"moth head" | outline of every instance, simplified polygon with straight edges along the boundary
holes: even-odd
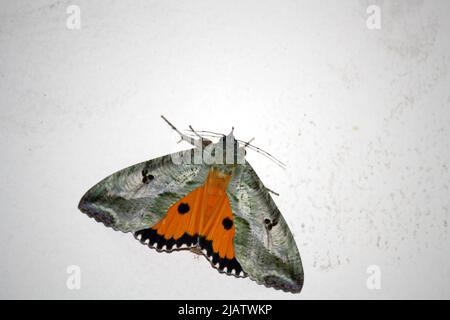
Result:
[[[220,138],[219,143],[224,144],[229,147],[231,148],[234,147],[238,147],[239,145],[239,143],[237,139],[235,138],[234,133],[234,128],[233,126],[229,134],[228,135],[224,135]]]
[[[245,164],[245,157],[246,153],[245,148],[240,145],[239,140],[236,139],[234,135],[234,126],[230,133],[221,137],[218,142],[214,146],[214,150],[212,154],[214,157],[220,161],[223,161],[223,164],[227,165],[231,165],[233,166],[239,164]]]

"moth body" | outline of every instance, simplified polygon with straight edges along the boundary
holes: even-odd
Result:
[[[140,242],[159,251],[190,250],[195,253],[204,255],[219,272],[238,277],[248,277],[263,285],[295,293],[300,292],[303,285],[303,269],[299,253],[293,236],[270,194],[245,158],[245,146],[235,139],[232,130],[229,135],[221,137],[217,143],[201,138],[194,139],[182,134],[164,118],[174,130],[181,134],[182,139],[192,144],[194,148],[140,163],[114,173],[91,188],[80,200],[79,209],[96,220],[116,230],[133,233]]]

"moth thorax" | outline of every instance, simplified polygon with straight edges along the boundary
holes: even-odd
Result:
[[[225,171],[220,168],[214,167],[212,167],[208,174],[207,181],[208,187],[212,187],[210,188],[216,190],[221,190],[225,191],[231,178],[231,173],[229,173]]]
[[[240,147],[238,142],[231,133],[225,137],[221,138],[217,144],[210,145],[211,151],[209,154],[214,160],[214,164],[226,164],[230,165],[243,164],[245,163],[245,149],[242,147]]]

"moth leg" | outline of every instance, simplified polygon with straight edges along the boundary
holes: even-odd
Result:
[[[252,138],[246,142],[245,143],[243,147],[245,148],[249,145],[250,145],[251,142],[255,140],[255,137]]]
[[[203,254],[202,250],[198,247],[194,247],[190,249],[191,252],[197,255],[203,255]]]
[[[202,136],[201,136],[195,131],[191,125],[189,125],[190,130],[195,134],[198,138],[203,139]]]
[[[189,127],[190,131],[194,133],[194,135],[198,137],[200,140],[203,147],[205,147],[212,143],[212,141],[203,137],[196,131],[195,131],[191,125],[189,125]]]
[[[279,196],[279,193],[276,192],[270,189],[265,186],[263,186],[266,190],[268,192],[273,194],[277,196]],[[245,143],[243,147],[245,148],[249,146],[252,141],[256,139],[254,137],[252,138],[246,142]]]
[[[276,192],[264,186],[265,189],[269,192],[277,196],[279,196],[279,193]]]
[[[185,141],[196,147],[198,147],[202,146],[202,139],[195,139],[186,135],[181,132],[171,123],[162,115],[161,114],[162,119],[175,131],[180,135],[181,139],[179,142],[184,141]]]

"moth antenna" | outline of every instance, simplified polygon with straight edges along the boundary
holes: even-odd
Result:
[[[192,138],[200,136],[201,137],[206,140],[209,140],[204,137],[208,137],[214,138],[217,137],[213,135],[203,134],[199,135],[197,131],[197,134],[189,133],[185,134],[189,137],[193,137]],[[186,130],[186,131],[191,132],[190,130]]]
[[[181,139],[178,143],[182,141],[185,141],[195,146],[197,145],[195,139],[186,135],[181,132],[170,122],[162,115],[161,114],[161,118],[175,131],[180,135]]]
[[[187,133],[186,135],[193,138],[193,137],[197,137],[198,136],[191,133]],[[204,135],[201,136],[204,137]],[[188,131],[187,129],[186,131]]]
[[[209,134],[216,137],[225,137],[226,135],[222,133],[218,133],[210,131],[202,130],[196,132],[199,133],[204,133]]]
[[[248,147],[256,152],[261,154],[274,162],[283,169],[286,169],[286,164],[285,164],[281,161],[266,151],[265,151],[262,149],[251,144],[250,143],[253,139],[248,142],[243,141],[241,140],[237,140],[242,143],[243,143],[245,147]]]
[[[243,144],[245,148],[248,147],[256,152],[261,154],[269,159],[275,163],[283,169],[286,169],[286,164],[279,160],[269,153],[260,148],[253,145],[250,143],[256,138],[251,138],[248,142],[241,140],[235,139],[238,141]],[[225,137],[226,135],[222,133],[219,133],[211,131],[204,130],[194,131],[191,127],[191,129],[187,131],[194,132],[199,135],[202,134],[203,136],[216,137]]]

